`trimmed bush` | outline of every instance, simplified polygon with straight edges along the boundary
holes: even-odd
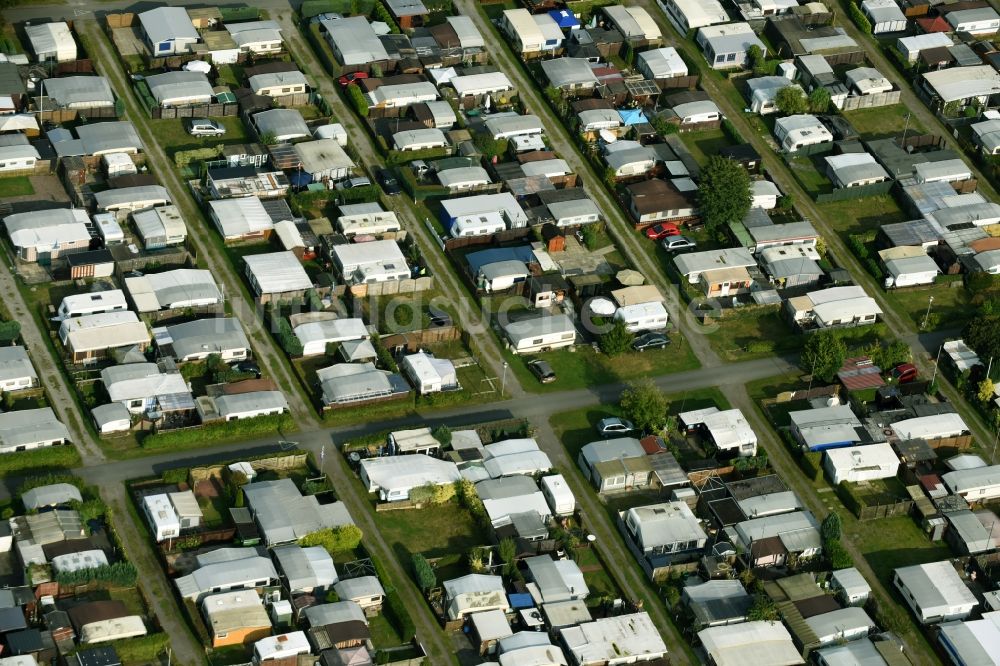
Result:
[[[852,20],[858,28],[867,33],[872,34],[872,26],[869,20],[855,2],[851,1],[848,4],[848,12]]]
[[[120,561],[111,564],[98,567],[73,571],[66,571],[56,574],[55,579],[61,585],[71,586],[76,585],[83,585],[93,582],[105,583],[111,586],[123,588],[135,587],[137,576],[137,572],[133,564],[127,561]]]
[[[813,481],[818,481],[822,475],[822,453],[818,452],[804,452],[798,459],[799,465],[808,478]]]
[[[353,551],[360,543],[363,535],[361,529],[354,525],[345,525],[337,527],[324,529],[305,536],[299,539],[299,545],[304,547],[317,546],[323,546],[330,554]]]
[[[412,557],[412,566],[415,581],[418,587],[423,593],[437,586],[437,577],[431,565],[423,555],[419,553],[415,553]]]

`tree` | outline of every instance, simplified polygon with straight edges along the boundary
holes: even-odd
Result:
[[[365,96],[359,85],[352,82],[347,88],[347,96],[351,104],[360,116],[365,117],[369,116],[369,108],[368,101]]]
[[[516,569],[516,558],[517,550],[515,541],[512,538],[508,537],[500,541],[498,548],[498,553],[501,560],[505,563],[504,572],[508,575],[512,575]]]
[[[911,351],[909,346],[905,343],[899,340],[894,340],[885,344],[881,341],[876,342],[865,349],[865,353],[869,356],[874,364],[884,370],[888,370],[902,363],[910,362],[911,358]]]
[[[995,397],[995,389],[994,382],[988,377],[983,379],[978,388],[977,396],[980,402],[984,405],[989,405]]]
[[[1000,361],[1000,335],[996,335],[1000,327],[1000,315],[982,315],[971,320],[963,332],[963,340],[978,353],[982,362],[988,363],[990,358]]]
[[[824,87],[817,87],[808,95],[808,102],[809,110],[814,113],[824,113],[828,111],[831,103],[831,96],[829,90]]]
[[[440,443],[442,447],[447,447],[451,445],[452,439],[452,431],[445,425],[441,425],[432,430],[432,436]]]
[[[748,62],[750,69],[756,74],[761,73],[765,62],[765,58],[762,49],[757,45],[755,44],[750,46],[747,52]]]
[[[650,378],[642,378],[628,383],[627,387],[621,394],[620,405],[624,414],[640,431],[651,432],[661,432],[667,423],[668,400]]]
[[[714,154],[702,171],[698,192],[698,205],[701,217],[709,231],[718,234],[726,225],[741,221],[749,210],[751,205],[750,176],[738,162]]]
[[[809,107],[808,101],[802,89],[796,85],[789,85],[779,90],[775,98],[775,104],[777,108],[782,114],[789,115],[805,113]]]
[[[747,621],[763,621],[774,622],[780,620],[780,615],[777,607],[773,600],[765,593],[758,593],[747,613]]]
[[[824,543],[825,553],[829,561],[831,566],[834,570],[847,568],[853,566],[853,560],[849,553],[839,540],[832,540]]]
[[[612,328],[606,333],[600,336],[599,343],[602,351],[612,357],[627,352],[631,347],[633,340],[633,335],[628,329],[624,321],[620,320],[616,320]]]
[[[354,525],[344,525],[333,528],[325,528],[306,535],[298,540],[301,547],[322,546],[331,554],[340,553],[356,549],[362,540],[362,530]]]
[[[437,586],[437,577],[431,565],[423,555],[419,553],[412,554],[412,564],[415,580],[419,589],[424,593]]]
[[[21,326],[18,321],[11,320],[0,322],[0,342],[13,342],[19,338]]]
[[[833,540],[837,540],[841,539],[842,527],[840,516],[836,512],[832,512],[824,518],[821,524],[821,536],[824,541]]]
[[[840,337],[833,331],[819,331],[809,336],[802,353],[801,358],[804,369],[824,381],[830,381],[841,368],[847,353],[846,345]]]

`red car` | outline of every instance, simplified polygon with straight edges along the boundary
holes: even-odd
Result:
[[[898,365],[891,370],[890,375],[890,379],[900,384],[904,383],[908,383],[916,380],[918,375],[918,369],[911,363],[904,363]]]
[[[667,237],[680,235],[681,231],[677,225],[672,223],[661,223],[648,227],[646,230],[646,237],[653,240],[661,240]]]
[[[342,87],[346,87],[352,83],[362,79],[366,79],[370,76],[365,72],[352,72],[354,73],[349,73],[342,76],[337,80]]]

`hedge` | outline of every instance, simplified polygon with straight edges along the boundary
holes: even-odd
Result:
[[[449,155],[448,149],[444,147],[435,147],[418,150],[404,151],[390,149],[386,156],[385,161],[388,166],[395,166],[411,162],[420,159],[435,159],[445,157]]]
[[[817,481],[821,479],[823,471],[822,462],[823,453],[819,452],[813,452],[803,452],[798,459],[799,465],[808,478],[813,481]]]
[[[297,426],[291,414],[285,413],[278,415],[270,415],[238,420],[213,423],[197,428],[166,431],[147,436],[141,440],[141,448],[149,450],[170,449],[183,449],[231,441],[256,438],[278,434],[279,430],[284,432],[295,430]]]
[[[415,625],[403,601],[395,587],[391,583],[392,579],[388,572],[377,558],[368,553],[377,577],[381,583],[385,592],[385,596],[383,604],[383,615],[393,626],[398,634],[405,640],[409,641],[415,634]]]
[[[128,588],[135,587],[137,579],[137,572],[135,566],[129,561],[120,561],[111,564],[92,568],[61,572],[55,575],[56,581],[61,585],[71,586],[76,585],[85,585],[92,582],[106,583],[113,587]]]
[[[867,33],[872,34],[872,26],[870,22],[855,2],[852,0],[848,2],[848,12],[850,15],[852,20],[858,28]]]
[[[141,663],[158,662],[158,657],[166,651],[170,643],[170,637],[165,631],[152,634],[115,641],[106,644],[115,649],[122,663]]]
[[[82,479],[70,473],[61,473],[50,472],[25,479],[17,490],[17,495],[21,496],[31,490],[39,487],[62,483],[73,485],[82,492],[85,490],[86,486]]]
[[[320,24],[310,24],[306,33],[307,37],[313,48],[313,52],[317,54],[326,71],[334,78],[338,78],[341,74],[342,70],[340,64],[337,62],[329,44],[322,35]]]
[[[859,498],[854,494],[851,487],[846,481],[843,481],[836,486],[836,491],[838,496],[846,508],[856,516],[860,515],[863,504]]]
[[[35,472],[50,472],[54,469],[69,469],[81,465],[80,455],[73,445],[60,445],[17,452],[0,454],[0,476],[16,473]]]

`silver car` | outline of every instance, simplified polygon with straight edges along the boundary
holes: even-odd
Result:
[[[226,129],[220,122],[206,118],[197,118],[188,121],[187,128],[188,133],[193,136],[222,136],[226,134]]]

